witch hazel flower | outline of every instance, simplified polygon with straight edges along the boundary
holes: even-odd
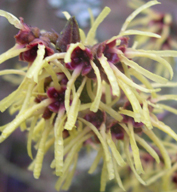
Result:
[[[137,185],[139,185],[138,189],[139,190],[147,191],[148,192],[149,190],[153,191],[157,190],[157,188],[162,191],[175,191],[176,189],[176,172],[177,168],[176,159],[176,153],[175,148],[176,150],[176,145],[173,145],[170,141],[169,142],[167,137],[165,137],[163,143],[166,147],[167,148],[169,153],[172,160],[172,165],[171,169],[162,169],[165,165],[163,161],[162,156],[159,150],[154,146],[153,145],[154,152],[158,155],[161,160],[161,162],[157,164],[157,163],[152,156],[151,156],[144,151],[141,151],[141,156],[142,164],[143,164],[146,171],[146,175],[142,175],[143,180],[144,178],[148,179],[146,180],[147,186],[141,185],[140,186],[137,180],[135,180],[133,176],[134,174],[130,169],[128,166],[126,166],[119,170],[121,174],[122,177],[126,180],[132,182],[125,182],[125,190],[127,191],[131,189],[137,189]],[[117,187],[116,187],[111,191],[113,192],[117,191],[121,191],[121,189]],[[157,175],[157,171],[158,169],[158,173]]]
[[[140,18],[134,20],[134,22],[132,22],[132,25],[140,25],[143,27],[148,26],[149,30],[148,31],[156,33],[162,36],[160,37],[162,38],[158,39],[150,38],[150,43],[147,45],[149,50],[152,46],[156,49],[168,49],[175,48],[171,45],[173,45],[172,41],[170,41],[170,40],[173,35],[173,31],[172,31],[174,23],[172,22],[173,20],[172,15],[169,13],[164,13],[154,9],[150,8],[143,12],[142,13],[144,16]],[[142,0],[137,0],[139,1],[135,1],[129,2],[130,7],[135,8],[136,8],[144,3]],[[147,42],[149,40],[145,38],[143,39],[139,39],[139,40],[138,44],[142,45],[142,44]]]
[[[137,41],[137,46],[143,48],[159,50],[173,50],[177,48],[175,32],[175,22],[173,22],[174,19],[172,14],[171,13],[159,11],[155,9],[151,8],[150,8],[145,11],[141,13],[144,15],[140,18],[135,19],[131,26],[137,28],[151,32],[153,32],[160,35],[161,37],[160,39],[156,39],[151,37],[135,37],[135,41]],[[161,65],[157,65],[156,68],[156,73],[158,74],[162,74],[166,77],[169,77],[169,74],[164,69]],[[130,7],[134,8],[135,9],[139,6],[143,5],[145,3],[141,0],[137,1],[133,1],[129,2]],[[167,58],[167,59],[172,66],[174,66],[175,61],[171,58]]]
[[[127,30],[128,26],[139,13],[154,5],[159,4],[157,0],[153,0],[139,7],[128,17],[123,25],[119,34],[109,39],[99,43],[95,40],[96,30],[99,25],[110,12],[109,8],[105,7],[98,17],[92,22],[92,25],[87,35],[79,27],[74,17],[65,12],[64,14],[68,20],[65,27],[60,33],[54,32],[44,32],[37,28],[29,26],[9,13],[0,10],[0,15],[5,17],[16,27],[20,29],[19,33],[15,36],[16,42],[15,47],[0,55],[0,61],[1,63],[10,58],[17,56],[28,64],[25,70],[3,70],[0,75],[9,74],[19,74],[25,76],[18,88],[0,102],[0,109],[2,112],[9,108],[11,114],[18,113],[13,121],[4,126],[0,127],[2,133],[0,137],[0,143],[9,137],[19,126],[23,130],[28,131],[27,148],[28,154],[33,160],[29,168],[33,173],[36,179],[40,178],[44,156],[51,147],[54,151],[54,158],[50,165],[56,176],[59,176],[56,186],[57,190],[63,189],[67,190],[70,185],[76,169],[79,153],[80,150],[86,146],[97,151],[97,155],[92,165],[89,170],[89,173],[93,173],[96,169],[99,162],[103,158],[103,167],[101,173],[101,181],[100,190],[105,191],[107,181],[115,179],[121,189],[125,189],[123,180],[119,171],[119,168],[129,167],[138,181],[145,186],[149,184],[147,178],[142,179],[142,175],[146,172],[141,155],[144,152],[152,157],[158,163],[163,159],[164,167],[154,174],[154,178],[159,178],[163,176],[162,171],[171,169],[171,160],[164,144],[155,134],[154,129],[156,128],[166,133],[177,141],[177,136],[173,129],[166,125],[156,117],[156,112],[167,110],[173,113],[177,114],[175,109],[159,102],[166,100],[175,100],[176,95],[161,95],[157,93],[164,86],[170,87],[171,85],[168,79],[145,69],[140,61],[136,62],[134,58],[150,59],[161,64],[168,72],[171,79],[173,76],[173,69],[165,57],[177,57],[177,51],[159,51],[138,49],[134,46],[129,45],[129,36],[136,35],[161,39],[160,35],[151,32],[147,32],[136,30]],[[36,143],[37,154],[33,158],[32,149],[32,142]],[[161,155],[161,160],[158,154],[152,146],[155,145]],[[136,83],[136,79],[141,83]]]

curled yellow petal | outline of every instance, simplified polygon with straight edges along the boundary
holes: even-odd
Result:
[[[126,156],[127,161],[131,169],[140,183],[144,185],[146,185],[146,182],[142,180],[142,179],[138,174],[133,165],[133,164],[130,153],[129,146],[129,141],[128,136],[129,135],[125,134],[124,144],[124,148]]]
[[[102,94],[102,90],[101,77],[100,73],[98,68],[93,61],[90,61],[93,69],[94,69],[95,74],[97,78],[97,92],[95,97],[91,105],[90,110],[94,112],[98,112],[97,111],[99,107],[100,102]]]
[[[30,78],[31,80],[31,77],[34,81],[34,82],[38,83],[38,78],[39,74],[42,69],[44,65],[45,63],[46,65],[46,61],[42,60],[44,59],[45,51],[45,46],[43,45],[38,44],[38,48],[37,55],[34,61],[28,71],[26,75],[26,77]]]
[[[143,117],[143,123],[150,129],[152,129],[153,128],[151,122],[149,111],[148,106],[148,104],[145,100],[143,103],[143,115],[144,119]]]
[[[85,77],[76,94],[75,95],[73,100],[72,103],[71,107],[69,109],[67,116],[67,121],[64,128],[68,130],[72,130],[76,122],[78,116],[79,108],[80,110],[80,105],[81,101],[79,99],[80,96],[86,82],[87,78]]]
[[[65,110],[59,110],[58,115],[55,122],[54,127],[54,135],[55,139],[54,146],[55,162],[55,169],[56,167],[55,173],[58,177],[59,176],[63,173],[63,159],[64,155],[63,154],[64,152],[63,147],[64,149],[63,144],[63,139],[62,135],[64,120],[66,119],[66,115],[65,117],[64,114]]]
[[[110,180],[114,178],[114,174],[113,165],[110,153],[108,149],[108,147],[106,143],[97,129],[93,124],[85,120],[86,119],[79,118],[79,120],[85,124],[90,128],[91,128],[93,132],[94,132],[100,141],[104,150],[105,159],[107,167],[109,181]]]
[[[107,135],[107,140],[108,144],[111,149],[113,156],[116,161],[118,165],[123,166],[127,165],[126,164],[119,152],[118,149],[117,149],[115,144],[112,139],[110,131],[109,131]]]
[[[102,169],[101,174],[101,178],[100,191],[103,192],[105,191],[107,180],[107,173],[106,160],[104,160]]]
[[[126,20],[121,29],[121,32],[126,30],[126,29],[131,21],[141,12],[146,9],[154,5],[159,4],[161,3],[156,0],[153,1],[151,1],[143,5],[135,10]]]
[[[148,134],[148,136],[155,144],[158,148],[164,160],[166,169],[170,169],[171,167],[171,161],[169,156],[165,148],[162,143],[159,139],[153,132],[153,131],[146,128],[144,128],[143,131],[147,136]]]
[[[105,7],[103,10],[96,19],[93,24],[87,35],[85,42],[86,45],[92,45],[94,41],[95,35],[95,31],[96,33],[97,28],[99,25],[109,13],[111,11],[109,7]]]
[[[6,18],[9,22],[10,23],[16,27],[16,28],[21,29],[23,28],[23,24],[21,23],[19,19],[18,19],[13,15],[10,13],[3,10],[0,10],[0,16],[2,16]]]
[[[42,167],[42,164],[45,152],[45,143],[47,139],[50,129],[49,123],[46,122],[50,122],[48,121],[50,120],[46,121],[45,127],[43,132],[42,135],[39,145],[35,161],[35,163],[33,172],[34,178],[38,179],[40,175]]]
[[[66,18],[68,20],[69,20],[71,16],[68,12],[64,11],[65,12],[62,12]]]
[[[76,47],[79,47],[83,50],[85,50],[85,48],[83,44],[78,42],[79,43],[74,43],[76,44],[72,43],[70,44],[69,48],[66,53],[65,56],[64,60],[66,64],[67,63],[71,62],[71,55],[73,51]]]
[[[32,139],[33,131],[38,118],[38,115],[36,118],[35,116],[33,120],[32,120],[29,132],[28,136],[27,145],[27,151],[30,158],[33,159],[31,147]]]
[[[158,120],[155,116],[154,114],[153,117],[151,119],[152,124],[155,128],[156,127],[169,135],[177,141],[177,135],[170,127],[166,125],[162,122]]]
[[[135,35],[139,35],[151,37],[157,38],[161,38],[161,36],[157,34],[151,32],[147,32],[136,30],[127,30],[125,31],[120,33],[120,36]]]
[[[133,87],[146,93],[148,93],[157,92],[161,90],[159,89],[147,89],[133,82],[133,80],[129,79],[127,76],[120,72],[118,68],[116,66],[112,65],[111,66],[112,68],[115,73],[116,77],[119,79],[120,79],[125,83],[131,86],[132,87]],[[135,76],[136,78],[136,73]]]
[[[96,169],[101,158],[104,154],[103,148],[101,146],[100,148],[95,159],[94,160],[94,161],[91,166],[88,172],[90,174],[92,174],[95,170]]]
[[[99,60],[102,67],[103,67],[104,71],[106,74],[112,88],[113,95],[118,96],[120,95],[120,90],[115,76],[112,69],[111,69],[110,65],[107,60],[107,58],[103,55],[99,58],[97,59]]]
[[[119,84],[121,88],[124,92],[131,104],[134,112],[135,114],[135,120],[136,122],[140,122],[141,117],[141,113],[142,109],[138,100],[133,92],[130,87],[123,82],[124,81],[119,80]]]
[[[164,59],[157,54],[156,54],[142,50],[138,51],[140,50],[133,51],[132,49],[132,52],[129,48],[129,51],[126,52],[127,56],[131,58],[138,57],[146,57],[154,60],[159,62],[161,64],[165,66],[163,67],[167,67],[166,68],[170,73],[172,79],[173,76],[173,70],[170,64]],[[177,51],[176,53],[176,58],[177,56]]]
[[[32,116],[36,110],[43,108],[44,108],[50,104],[51,102],[51,100],[49,99],[47,99],[45,100],[40,103],[35,105],[27,110],[26,110],[18,116],[9,124],[8,125],[3,131],[0,137],[0,142],[4,141],[21,123],[25,120]]]
[[[137,173],[139,174],[144,173],[144,171],[141,163],[139,151],[138,147],[136,143],[134,134],[133,127],[132,123],[128,123],[129,132],[130,134],[129,133],[130,142],[133,153],[134,161]]]
[[[7,60],[17,56],[21,54],[20,53],[25,51],[29,49],[22,47],[17,44],[14,45],[14,46],[4,53],[0,55],[0,64]]]
[[[142,74],[148,78],[159,83],[167,83],[168,81],[168,80],[162,77],[152,73],[147,70],[143,68],[133,61],[130,60],[126,58],[123,54],[124,53],[119,52],[118,54],[119,56],[121,61],[125,64],[131,67],[138,72]]]
[[[135,138],[138,143],[153,157],[156,161],[158,163],[160,163],[160,160],[158,155],[152,147],[147,143],[146,142],[145,140],[140,137],[136,134],[135,133]]]

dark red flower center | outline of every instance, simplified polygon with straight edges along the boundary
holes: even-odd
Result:
[[[112,136],[116,138],[118,140],[123,140],[124,138],[124,131],[122,127],[116,122],[117,123],[112,123],[110,127]]]
[[[86,75],[87,74],[91,71],[92,67],[91,68],[90,60],[92,59],[92,55],[91,51],[87,48],[84,49],[86,50],[82,50],[80,47],[76,47],[73,51],[71,55],[71,61],[70,63],[66,63],[65,65],[68,69],[73,70],[78,66],[81,66],[82,64],[82,75]]]
[[[96,113],[92,112],[89,113],[85,115],[84,119],[88,121],[93,124],[96,128],[99,128],[104,121],[105,123],[106,116],[105,112],[103,112],[100,110],[99,109]]]
[[[45,47],[45,53],[44,58],[53,54],[54,54],[54,50],[50,48],[47,44],[47,43],[42,40],[38,39],[35,39],[35,40],[31,42],[31,43],[26,46],[29,49],[26,51],[21,53],[20,56],[20,60],[29,62],[33,62],[35,59],[37,55],[38,45],[39,44],[44,45]]]
[[[65,92],[66,88],[67,87],[62,87],[59,91],[57,90],[53,87],[49,87],[47,91],[47,93],[48,97],[52,99],[53,101],[48,107],[49,110],[53,112],[57,113],[60,108],[63,107],[64,107]]]

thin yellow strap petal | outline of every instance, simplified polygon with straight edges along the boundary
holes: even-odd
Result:
[[[43,118],[41,119],[40,120],[34,128],[33,134],[32,138],[33,137],[34,140],[35,138],[35,136],[39,134],[39,133],[42,129],[45,123],[45,120]]]
[[[167,170],[162,170],[164,171],[161,171],[155,175],[150,177],[146,182],[148,186],[149,185],[150,185],[156,181],[157,183],[158,181],[157,180],[163,176],[167,174]],[[164,188],[163,187],[163,189],[164,189]],[[165,191],[166,191],[166,190],[165,189]],[[170,192],[170,191],[169,190],[169,192]],[[172,192],[172,191],[171,190],[171,192]]]
[[[63,144],[63,138],[62,136],[63,126],[66,116],[64,116],[64,114],[65,110],[63,109],[64,110],[59,110],[58,115],[55,122],[54,127],[54,132],[55,140],[54,144],[55,160],[55,168],[56,168],[55,173],[58,177],[59,176],[63,173],[63,160],[64,156],[63,153],[64,155]]]
[[[159,95],[158,97],[152,100],[152,102],[156,102],[155,103],[160,101],[167,100],[173,100],[177,101],[177,96],[175,95]]]
[[[154,83],[150,84],[153,85],[151,86],[155,88],[158,87],[177,87],[177,83],[175,82],[168,82],[165,84]]]
[[[142,91],[146,93],[157,92],[161,90],[159,89],[147,89],[133,82],[133,80],[129,79],[127,76],[120,72],[118,68],[116,66],[112,65],[111,66],[118,80],[119,79],[120,79],[125,83],[131,86],[132,87],[133,87]],[[136,78],[136,75],[135,76]]]
[[[118,165],[123,166],[127,165],[126,164],[119,152],[117,148],[116,147],[115,143],[113,142],[112,137],[110,131],[109,131],[107,135],[107,141],[110,148],[111,148],[112,154]]]
[[[145,52],[150,53],[152,53],[162,57],[177,57],[177,51],[169,50],[165,50],[157,51],[153,50],[149,51],[148,50]]]
[[[120,188],[124,191],[126,191],[123,185],[119,174],[118,169],[116,162],[116,158],[114,156],[113,161],[113,162],[115,173],[115,178]]]
[[[109,7],[105,7],[103,10],[96,19],[93,24],[87,35],[85,43],[87,45],[92,45],[94,41],[95,35],[95,33],[99,25],[105,18],[109,13],[111,11]]]
[[[112,88],[113,95],[118,96],[120,95],[120,90],[115,76],[112,69],[111,69],[110,65],[107,60],[107,58],[103,55],[99,58],[97,59],[99,60],[102,67],[103,67],[104,71],[105,72],[110,83]]]
[[[30,158],[33,159],[31,147],[32,139],[33,131],[38,118],[38,115],[36,118],[35,116],[33,120],[32,120],[29,132],[27,142],[27,152]]]
[[[138,143],[153,157],[156,161],[158,163],[160,163],[160,160],[158,155],[154,149],[143,139],[136,134],[135,133],[135,138]]]
[[[77,142],[75,144],[72,148],[70,152],[68,154],[64,163],[63,173],[61,177],[58,180],[55,186],[56,190],[60,190],[61,186],[68,175],[68,172],[71,165],[73,161],[74,156],[76,155],[82,146],[82,143],[88,139],[88,138],[92,136],[92,134],[88,134]]]
[[[134,167],[133,164],[130,154],[129,143],[128,135],[126,134],[125,133],[124,144],[124,149],[127,161],[131,169],[140,183],[144,185],[146,185],[146,182],[142,180],[143,179],[139,176]]]
[[[93,26],[94,20],[94,16],[92,11],[89,7],[88,10],[90,17],[90,26]]]
[[[169,156],[167,152],[162,143],[158,138],[153,132],[153,131],[146,128],[144,128],[143,131],[147,136],[148,134],[148,136],[156,145],[160,151],[161,154],[164,160],[166,169],[170,169],[171,167],[171,161]]]
[[[143,120],[144,118],[143,123],[150,129],[152,129],[153,128],[151,122],[149,111],[148,107],[148,103],[145,101],[143,103],[143,116],[144,116]]]
[[[155,127],[156,127],[169,135],[177,141],[177,135],[170,127],[166,125],[162,122],[160,121],[156,118],[155,117],[154,115],[153,118],[151,118],[152,125]]]
[[[124,83],[123,81],[119,80],[119,84],[121,88],[127,97],[131,104],[134,112],[135,114],[135,120],[136,122],[140,122],[141,116],[142,112],[141,114],[142,109],[138,100],[129,86]]]
[[[15,26],[15,27],[19,29],[23,29],[23,25],[20,21],[20,20],[15,17],[15,16],[8,12],[1,10],[0,11],[0,16],[2,16],[6,18],[9,22],[10,23]]]
[[[7,60],[17,56],[20,55],[21,52],[24,52],[28,50],[29,49],[21,47],[17,44],[15,44],[14,47],[11,48],[4,53],[3,52],[0,56],[0,64]]]
[[[100,102],[100,108],[104,110],[106,112],[112,117],[118,121],[120,122],[123,118],[118,112],[112,109],[113,108],[107,105],[102,102]]]
[[[103,81],[104,85],[104,87],[105,91],[104,89],[106,103],[107,104],[111,103],[112,101],[111,87],[108,83],[104,82]],[[116,98],[118,98],[117,96]],[[120,95],[119,96],[120,98]]]
[[[142,74],[148,78],[159,83],[167,83],[168,81],[168,80],[162,77],[152,73],[149,71],[143,68],[133,61],[126,58],[123,54],[123,53],[120,52],[120,54],[118,53],[119,56],[121,61],[122,62],[127,65],[131,67],[138,72]]]
[[[66,191],[67,190],[68,190],[70,186],[75,173],[76,168],[78,159],[78,154],[76,154],[74,160],[73,168],[72,169],[67,177],[65,182],[63,186],[62,185],[62,189]]]
[[[91,166],[88,172],[90,174],[92,174],[96,169],[101,158],[104,154],[103,149],[101,146],[100,148],[95,159],[94,160],[94,161]]]
[[[67,88],[65,92],[65,107],[67,112],[69,112],[70,106],[69,107],[70,101],[70,96],[71,90],[74,90],[73,94],[75,97],[75,89],[72,88],[76,86],[73,86],[75,81],[76,81],[77,77],[79,76],[82,69],[82,66],[78,66],[74,71],[72,74],[72,75],[67,84]]]
[[[86,134],[92,131],[88,128],[84,128],[83,130],[78,133],[77,131],[77,136],[72,134],[70,134],[70,137],[66,138],[69,140],[67,143],[65,138],[64,143],[64,147],[65,145],[64,152],[64,156],[66,155],[73,146],[76,142],[77,144],[77,141],[79,141],[84,137],[85,137]],[[69,132],[71,133],[71,131]]]
[[[127,30],[125,31],[120,33],[120,36],[135,35],[140,35],[144,36],[157,38],[161,38],[161,36],[157,34],[151,32],[147,32],[136,30]]]
[[[3,131],[0,137],[0,142],[4,141],[21,123],[25,120],[32,116],[36,110],[41,109],[39,108],[44,108],[50,104],[51,102],[51,100],[49,99],[47,99],[45,100],[40,103],[35,105],[27,110],[26,110],[21,114],[18,116],[9,124],[8,125]]]
[[[159,4],[161,3],[155,0],[153,1],[151,1],[143,5],[135,10],[126,20],[121,29],[121,32],[126,30],[126,29],[131,21],[141,12],[146,9],[154,5]]]
[[[130,52],[132,51],[127,51],[127,53],[126,53],[128,57],[132,58],[137,57],[146,57],[154,60],[158,62],[164,66],[165,68],[166,66],[166,68],[170,73],[172,79],[173,75],[173,70],[171,66],[167,61],[156,54],[150,53],[151,52],[147,53],[146,51],[142,51],[136,50],[138,51],[134,51]],[[176,53],[176,58],[177,56],[177,51]]]
[[[100,101],[100,108],[102,109],[115,119],[118,121],[121,121],[123,119],[121,115],[114,110],[109,106]],[[89,97],[93,100],[95,96],[94,95],[91,88],[91,81],[88,79],[86,86],[87,86],[87,90]]]
[[[80,106],[80,102],[81,103],[78,96],[77,97],[77,93],[76,92],[76,97],[75,95],[73,102],[72,100],[72,105],[69,110],[68,114],[68,118],[66,123],[64,127],[64,129],[71,130],[72,130],[75,124],[77,119]]]
[[[58,59],[64,59],[66,54],[67,53],[56,53],[54,54],[49,56],[44,59],[48,62]]]
[[[64,66],[61,64],[62,63],[57,60],[53,60],[52,63],[54,63],[66,76],[69,81],[71,79],[71,75],[68,69],[64,67]]]
[[[41,70],[44,65],[45,63],[46,65],[46,61],[42,60],[44,59],[45,51],[45,46],[43,45],[38,44],[38,48],[37,55],[34,61],[28,71],[26,75],[26,77],[31,78],[37,83],[38,83],[38,77]]]
[[[33,89],[35,85],[36,84],[32,81],[29,81],[27,87],[25,98],[20,110],[18,115],[19,115],[26,109],[27,109],[30,102],[31,97]]]
[[[15,69],[8,69],[6,70],[0,71],[0,75],[2,75],[15,74],[25,76],[26,74],[24,71]]]
[[[143,173],[144,175],[144,172],[140,158],[139,149],[136,143],[134,133],[133,127],[132,123],[128,123],[129,133],[130,131],[129,139],[130,137],[130,142],[133,153],[134,161],[137,172],[139,174]]]
[[[145,78],[147,77],[145,77],[141,74],[136,72],[134,69],[130,68],[129,71],[130,75],[132,75],[136,78],[141,82],[142,82],[143,86],[144,85],[149,89],[153,89],[153,88],[152,84],[148,81],[149,80]],[[154,92],[151,93],[151,94],[153,98],[156,98],[157,96],[158,95]],[[158,91],[161,91],[160,87],[159,89],[155,89]]]
[[[35,161],[34,170],[33,172],[34,178],[38,179],[40,175],[42,167],[42,164],[44,156],[45,147],[45,143],[47,139],[50,129],[49,121],[46,121],[44,130],[40,141],[39,146],[36,157]]]
[[[94,112],[98,112],[97,111],[99,107],[100,102],[102,94],[102,90],[101,77],[100,73],[98,68],[93,61],[90,61],[93,69],[94,69],[95,74],[97,78],[97,92],[95,97],[94,100],[91,105],[90,110]]]
[[[57,75],[54,71],[51,65],[47,64],[49,65],[46,65],[45,69],[50,76],[51,76],[53,81],[54,87],[56,90],[60,90],[60,86],[61,87],[58,81],[58,79]]]
[[[109,180],[113,179],[114,177],[114,173],[112,161],[110,153],[108,149],[108,147],[106,143],[97,129],[93,124],[89,122],[84,119],[80,118],[78,118],[79,120],[85,124],[90,128],[91,128],[96,135],[100,141],[104,150],[106,165],[107,163],[107,169],[108,173],[109,177],[108,175]]]
[[[3,112],[10,106],[18,99],[22,92],[23,91],[24,91],[29,82],[29,80],[25,78],[18,88],[18,89],[13,92],[2,100],[0,102],[0,111]]]
[[[67,121],[64,128],[68,130],[72,130],[76,122],[78,116],[79,108],[80,110],[80,105],[81,101],[79,99],[80,96],[86,82],[87,78],[88,77],[85,77],[76,94],[75,94],[74,98],[72,102],[72,104],[67,115]]]
[[[107,180],[107,176],[108,172],[107,174],[106,160],[104,159],[102,170],[101,175],[100,191],[103,192],[105,191]]]
[[[80,38],[82,43],[84,44],[86,37],[86,36],[83,30],[79,28]]]
[[[175,173],[177,169],[177,163],[174,163],[173,167],[169,170],[166,171],[166,173],[163,178],[163,188],[165,191],[174,192],[176,192],[176,190],[171,190],[173,191],[169,190],[171,191],[168,190],[170,189],[172,184],[171,183],[171,177],[174,177],[172,176],[174,172]]]
[[[164,109],[173,113],[177,115],[177,109],[174,108],[167,105],[162,104],[158,104],[158,106]],[[175,98],[175,100],[176,100],[176,99]]]
[[[66,18],[68,20],[69,20],[71,16],[68,12],[64,11],[65,12],[62,12]]]

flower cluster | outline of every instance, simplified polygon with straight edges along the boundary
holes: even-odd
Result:
[[[151,158],[155,164],[162,162],[164,164],[161,169],[156,169],[151,183],[154,182],[160,177],[166,177],[165,171],[171,169],[171,159],[163,143],[153,130],[156,128],[164,132],[177,141],[177,135],[170,127],[166,125],[157,118],[156,113],[160,113],[166,110],[177,114],[176,109],[158,102],[165,100],[176,100],[176,95],[161,95],[157,93],[164,86],[172,86],[177,84],[168,82],[166,78],[147,70],[141,66],[141,64],[134,61],[135,57],[149,58],[160,63],[169,73],[171,79],[173,76],[173,70],[171,66],[165,58],[177,56],[177,52],[173,51],[169,51],[139,50],[129,45],[129,35],[137,35],[146,36],[154,38],[160,38],[159,34],[134,30],[126,30],[130,22],[142,11],[153,5],[159,4],[157,0],[152,0],[137,9],[128,17],[123,25],[120,33],[112,38],[98,44],[95,38],[96,29],[111,10],[106,6],[92,24],[91,28],[86,36],[84,32],[79,27],[76,20],[67,13],[64,13],[68,21],[61,33],[42,31],[36,27],[32,27],[24,23],[22,18],[19,20],[8,12],[0,10],[0,15],[6,17],[19,31],[15,38],[16,42],[15,46],[6,52],[0,55],[0,63],[15,56],[19,56],[19,59],[29,64],[26,68],[0,71],[0,75],[7,74],[17,74],[24,75],[24,79],[16,90],[0,102],[0,109],[2,112],[9,108],[11,114],[18,113],[13,121],[4,126],[0,127],[1,132],[0,142],[3,142],[13,131],[19,127],[23,130],[28,130],[27,149],[28,153],[33,161],[29,167],[33,172],[35,178],[38,179],[41,172],[43,159],[48,150],[53,146],[54,150],[54,158],[51,165],[59,179],[56,184],[56,189],[60,191],[60,188],[67,190],[71,183],[76,168],[79,152],[83,148],[87,146],[97,151],[97,155],[92,165],[89,170],[89,173],[93,173],[101,159],[103,160],[103,167],[101,173],[101,182],[100,191],[104,191],[106,186],[107,181],[115,179],[122,190],[125,189],[119,174],[121,169],[128,167],[142,185],[147,185],[151,182],[142,179],[142,175],[147,171],[142,154]],[[37,151],[36,155],[33,159],[32,148],[31,150],[32,142],[36,143],[35,147]],[[165,191],[169,189],[168,182],[164,187]],[[141,83],[136,83],[136,79]]]
[[[135,27],[137,29],[152,32],[160,35],[161,37],[160,39],[145,37],[135,37],[135,41],[137,41],[139,47],[148,49],[163,50],[176,50],[177,48],[176,29],[176,24],[173,17],[171,13],[162,12],[155,9],[150,8],[141,13],[144,15],[136,19],[131,23],[131,27]],[[140,6],[144,4],[144,0],[134,0],[129,2],[129,6],[135,9]],[[161,65],[157,65],[156,70],[156,74],[162,74],[166,77],[169,77],[169,75],[164,69]],[[167,60],[172,64],[170,65],[174,66],[175,60],[171,58],[167,58]]]
[[[176,149],[176,145],[170,141],[168,137],[165,137],[163,143],[170,155],[171,160],[172,164],[172,168],[170,169],[164,169],[165,164],[161,155],[161,154],[158,149],[154,146],[154,149],[159,156],[159,157],[161,161],[159,164],[156,164],[154,158],[145,152],[141,151],[140,155],[143,166],[145,168],[146,174],[142,175],[142,179],[146,179],[146,185],[141,185],[135,178],[133,173],[129,168],[128,166],[123,167],[119,168],[119,172],[121,177],[124,181],[124,186],[126,191],[130,191],[131,190],[136,191],[138,188],[138,191],[142,191],[146,192],[153,191],[176,191],[177,183],[177,176]],[[122,190],[116,186],[114,186],[111,191],[114,192],[122,192]],[[162,170],[164,171],[159,171]],[[157,181],[158,178],[158,183]]]

